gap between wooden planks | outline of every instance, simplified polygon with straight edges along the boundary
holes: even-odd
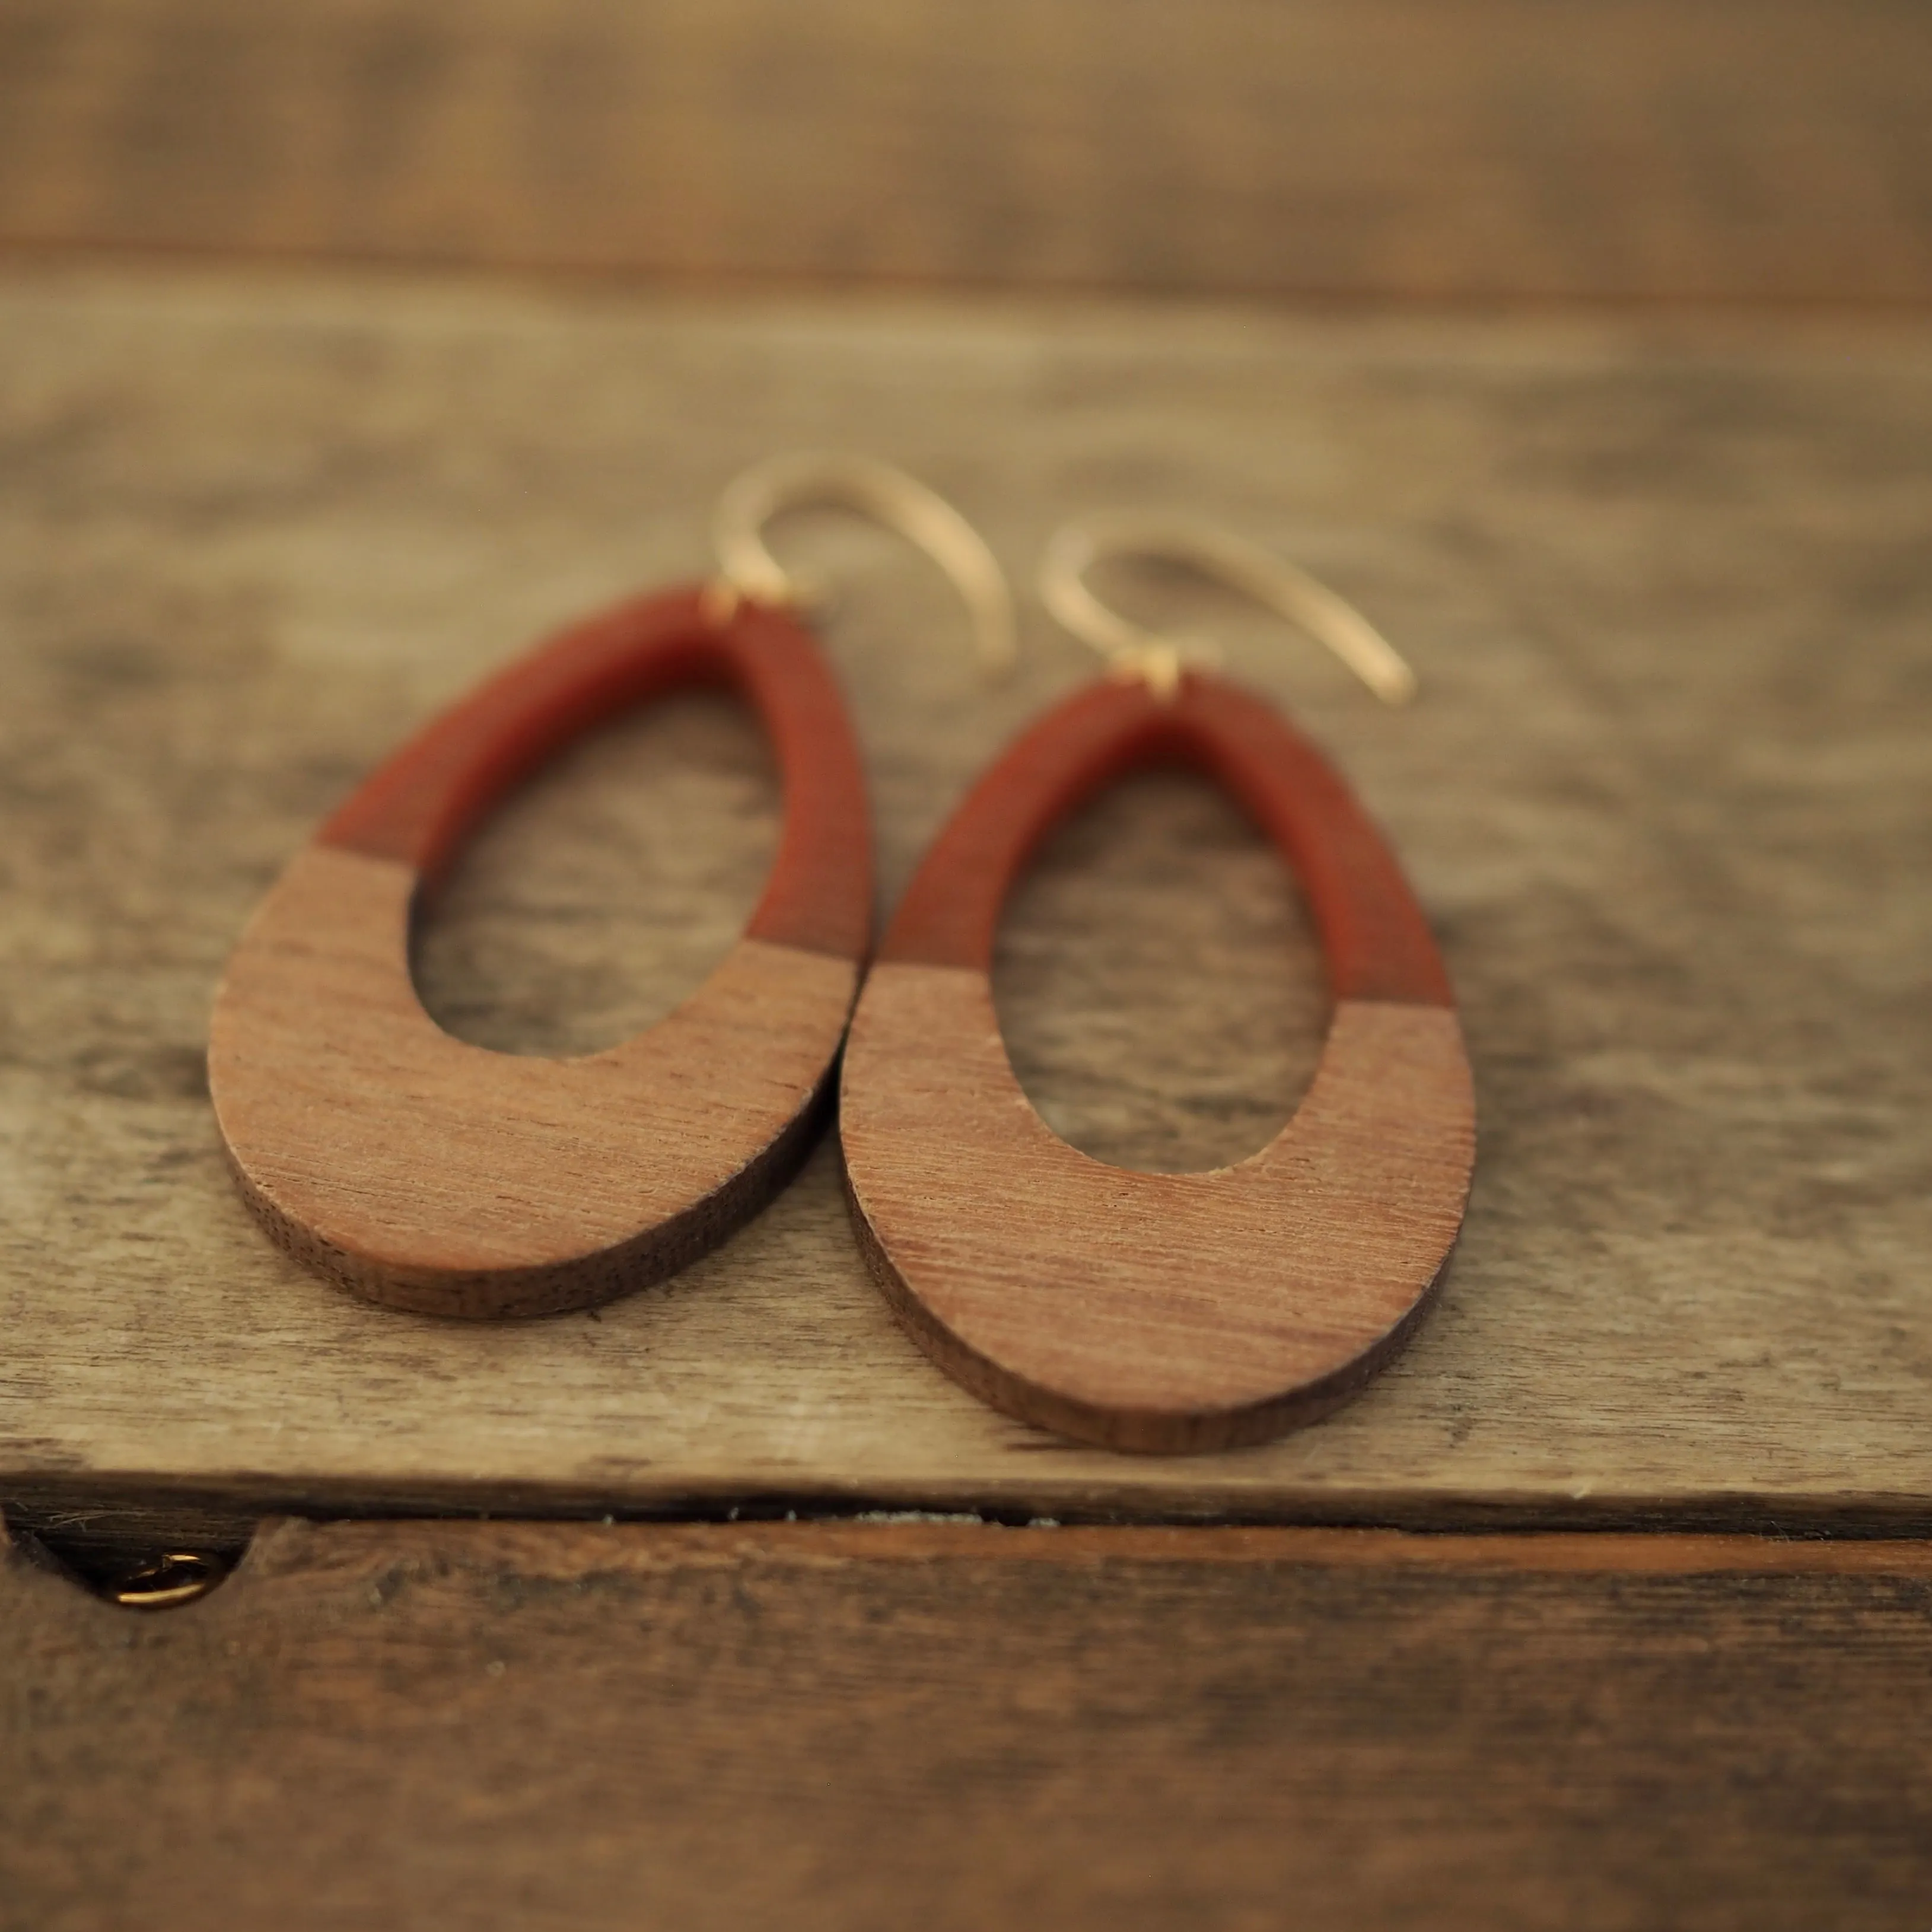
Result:
[[[442,1518],[327,1522],[271,1516],[255,1524],[225,1588],[244,1594],[254,1576],[278,1574],[324,1550],[424,1547],[452,1556],[469,1552],[550,1575],[739,1564],[914,1563],[964,1558],[975,1562],[1255,1564],[1491,1570],[1546,1574],[1724,1576],[1839,1575],[1932,1579],[1932,1538],[1775,1536],[1731,1533],[1528,1531],[1498,1534],[1426,1532],[1365,1528],[1228,1525],[1090,1525],[964,1521],[917,1511],[881,1511],[852,1519],[596,1523],[507,1520],[470,1523]]]

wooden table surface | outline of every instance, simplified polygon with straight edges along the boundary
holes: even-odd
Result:
[[[1905,5],[1202,4],[940,9],[352,0],[0,0],[0,1926],[748,1924],[1920,1925],[1932,1905],[1932,21]],[[1407,1356],[1337,1417],[1265,1450],[1173,1461],[1078,1450],[980,1409],[899,1335],[857,1260],[828,1144],[770,1210],[698,1268],[590,1317],[470,1328],[365,1308],[263,1243],[223,1174],[201,1072],[212,986],[248,908],[325,812],[410,725],[547,628],[634,587],[700,575],[716,490],[763,454],[830,445],[899,460],[951,495],[1022,580],[1059,518],[1103,504],[1186,508],[1280,548],[1354,598],[1417,664],[1423,700],[1386,715],[1300,640],[1198,586],[1123,579],[1138,607],[1214,628],[1238,674],[1305,719],[1388,826],[1442,939],[1468,1028],[1482,1131],[1476,1196],[1445,1294]],[[1213,790],[1160,776],[1126,784],[1062,829],[1009,909],[995,988],[1018,1072],[1052,1125],[1103,1158],[1186,1168],[1249,1152],[1293,1109],[1325,1018],[1304,914],[1277,862]],[[667,1011],[730,944],[770,861],[776,792],[756,730],[728,704],[687,699],[598,734],[496,814],[425,923],[418,980],[452,1031],[514,1052],[594,1048]],[[1019,676],[988,689],[930,568],[849,519],[809,517],[781,536],[841,590],[825,633],[867,751],[887,907],[962,787],[1021,722],[1090,671],[1081,648],[1029,610]],[[178,1611],[126,1611],[75,1587],[170,1544],[247,1552],[233,1578]]]

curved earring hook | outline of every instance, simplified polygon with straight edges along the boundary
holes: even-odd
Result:
[[[1012,597],[1004,574],[988,545],[964,517],[940,496],[902,471],[874,459],[838,453],[802,452],[773,458],[741,473],[725,488],[712,514],[712,534],[721,566],[722,588],[731,595],[791,607],[816,601],[815,591],[780,566],[764,541],[763,529],[776,514],[807,504],[836,503],[866,514],[919,547],[944,572],[968,608],[982,670],[992,677],[1004,676],[1016,661],[1016,628]]]
[[[1264,548],[1214,526],[1184,518],[1108,512],[1064,524],[1049,542],[1041,565],[1039,586],[1048,610],[1063,626],[1098,652],[1120,676],[1144,677],[1163,698],[1173,695],[1186,664],[1212,656],[1191,640],[1164,636],[1133,624],[1101,602],[1086,583],[1086,573],[1100,560],[1124,555],[1158,557],[1186,564],[1240,590],[1305,629],[1324,644],[1384,703],[1400,705],[1414,696],[1418,681],[1410,666],[1354,608],[1308,574]]]

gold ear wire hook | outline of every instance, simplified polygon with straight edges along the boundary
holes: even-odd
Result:
[[[1243,592],[1310,632],[1331,650],[1385,704],[1401,704],[1414,696],[1418,682],[1410,666],[1354,608],[1301,569],[1261,547],[1209,524],[1186,518],[1119,512],[1097,514],[1063,525],[1048,544],[1039,577],[1042,596],[1056,620],[1106,658],[1118,676],[1144,678],[1163,698],[1174,695],[1186,664],[1204,656],[1198,644],[1143,629],[1102,604],[1086,583],[1086,574],[1099,560],[1121,555],[1158,557],[1186,564]]]
[[[781,566],[764,541],[763,527],[782,511],[810,504],[837,503],[869,515],[920,548],[944,572],[968,608],[981,668],[990,677],[1005,676],[1016,662],[1016,628],[1012,597],[1004,572],[982,538],[950,503],[905,472],[874,459],[835,453],[804,452],[772,458],[741,473],[723,490],[713,514],[712,531],[722,572],[719,589],[734,602],[737,596],[784,606],[816,602],[813,590]]]

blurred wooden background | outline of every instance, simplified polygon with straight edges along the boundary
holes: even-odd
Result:
[[[0,9],[0,240],[14,248],[172,250],[748,281],[892,281],[1298,297],[1914,305],[1932,298],[1932,70],[1924,8],[1907,0],[8,0]]]
[[[1914,755],[1932,626],[1932,11],[1911,0],[0,0],[0,1927],[1919,1926],[1932,1900],[1932,1285],[1913,1272],[1925,1202],[1924,778]],[[1312,710],[1424,871],[1470,1000],[1486,1103],[1485,1192],[1454,1297],[1413,1381],[1217,1490],[1183,1470],[1134,1480],[996,1434],[883,1327],[848,1259],[830,1153],[660,1321],[614,1310],[593,1340],[554,1329],[521,1348],[484,1342],[486,1507],[546,1517],[600,1508],[598,1432],[634,1428],[628,1357],[669,1389],[610,1485],[688,1523],[283,1520],[251,1512],[464,1504],[426,1437],[384,1461],[380,1426],[464,1397],[422,1379],[436,1352],[271,1277],[196,1192],[206,1109],[194,1084],[208,976],[248,900],[292,841],[407,718],[510,647],[556,594],[602,595],[606,574],[693,567],[711,470],[786,432],[900,434],[1017,560],[1074,492],[1244,466],[1212,507],[1263,514],[1276,426],[1369,439],[1342,503],[1287,513],[1436,654],[1433,752],[1313,688]],[[1226,1152],[1292,1082],[1315,1006],[1190,1036],[1212,1076],[1156,1066],[1110,1127],[1108,1014],[1138,1013],[1142,1039],[1190,948],[1211,950],[1233,1006],[1306,938],[1286,898],[1213,927],[1183,909],[1190,881],[1247,889],[1269,870],[1212,800],[1127,790],[1049,854],[1013,912],[1002,1015],[1066,1117],[1119,1158]],[[668,866],[689,926],[652,970],[672,997],[717,940],[767,850],[770,790],[758,746],[726,711],[670,711],[586,755],[478,843],[422,968],[440,1016],[524,1050],[571,1050],[581,1012],[622,1018],[648,908],[590,958],[587,912],[642,861]],[[963,778],[1078,654],[1030,640],[1038,680],[961,718],[960,667],[908,658],[899,618],[948,614],[929,585],[860,605],[838,645],[875,748],[889,884]],[[990,1521],[736,1523],[829,1496],[1026,1515],[1043,1497],[1156,1516],[1264,1507],[1276,1526],[1002,1528]],[[62,1563],[111,1579],[170,1533],[245,1555],[230,1580],[166,1612],[94,1600]],[[1139,962],[1070,971],[1103,902],[1158,908],[1166,926]],[[664,460],[646,484],[606,400],[647,394]],[[549,1431],[529,1365],[540,1346],[585,1378]],[[667,854],[658,806],[712,814],[717,850]],[[1500,1519],[1522,1533],[1406,1535],[1328,1522]],[[1482,869],[1534,846],[1550,857],[1533,908]],[[1118,451],[1070,440],[1099,415],[1142,412]],[[668,789],[600,790],[640,747]]]

